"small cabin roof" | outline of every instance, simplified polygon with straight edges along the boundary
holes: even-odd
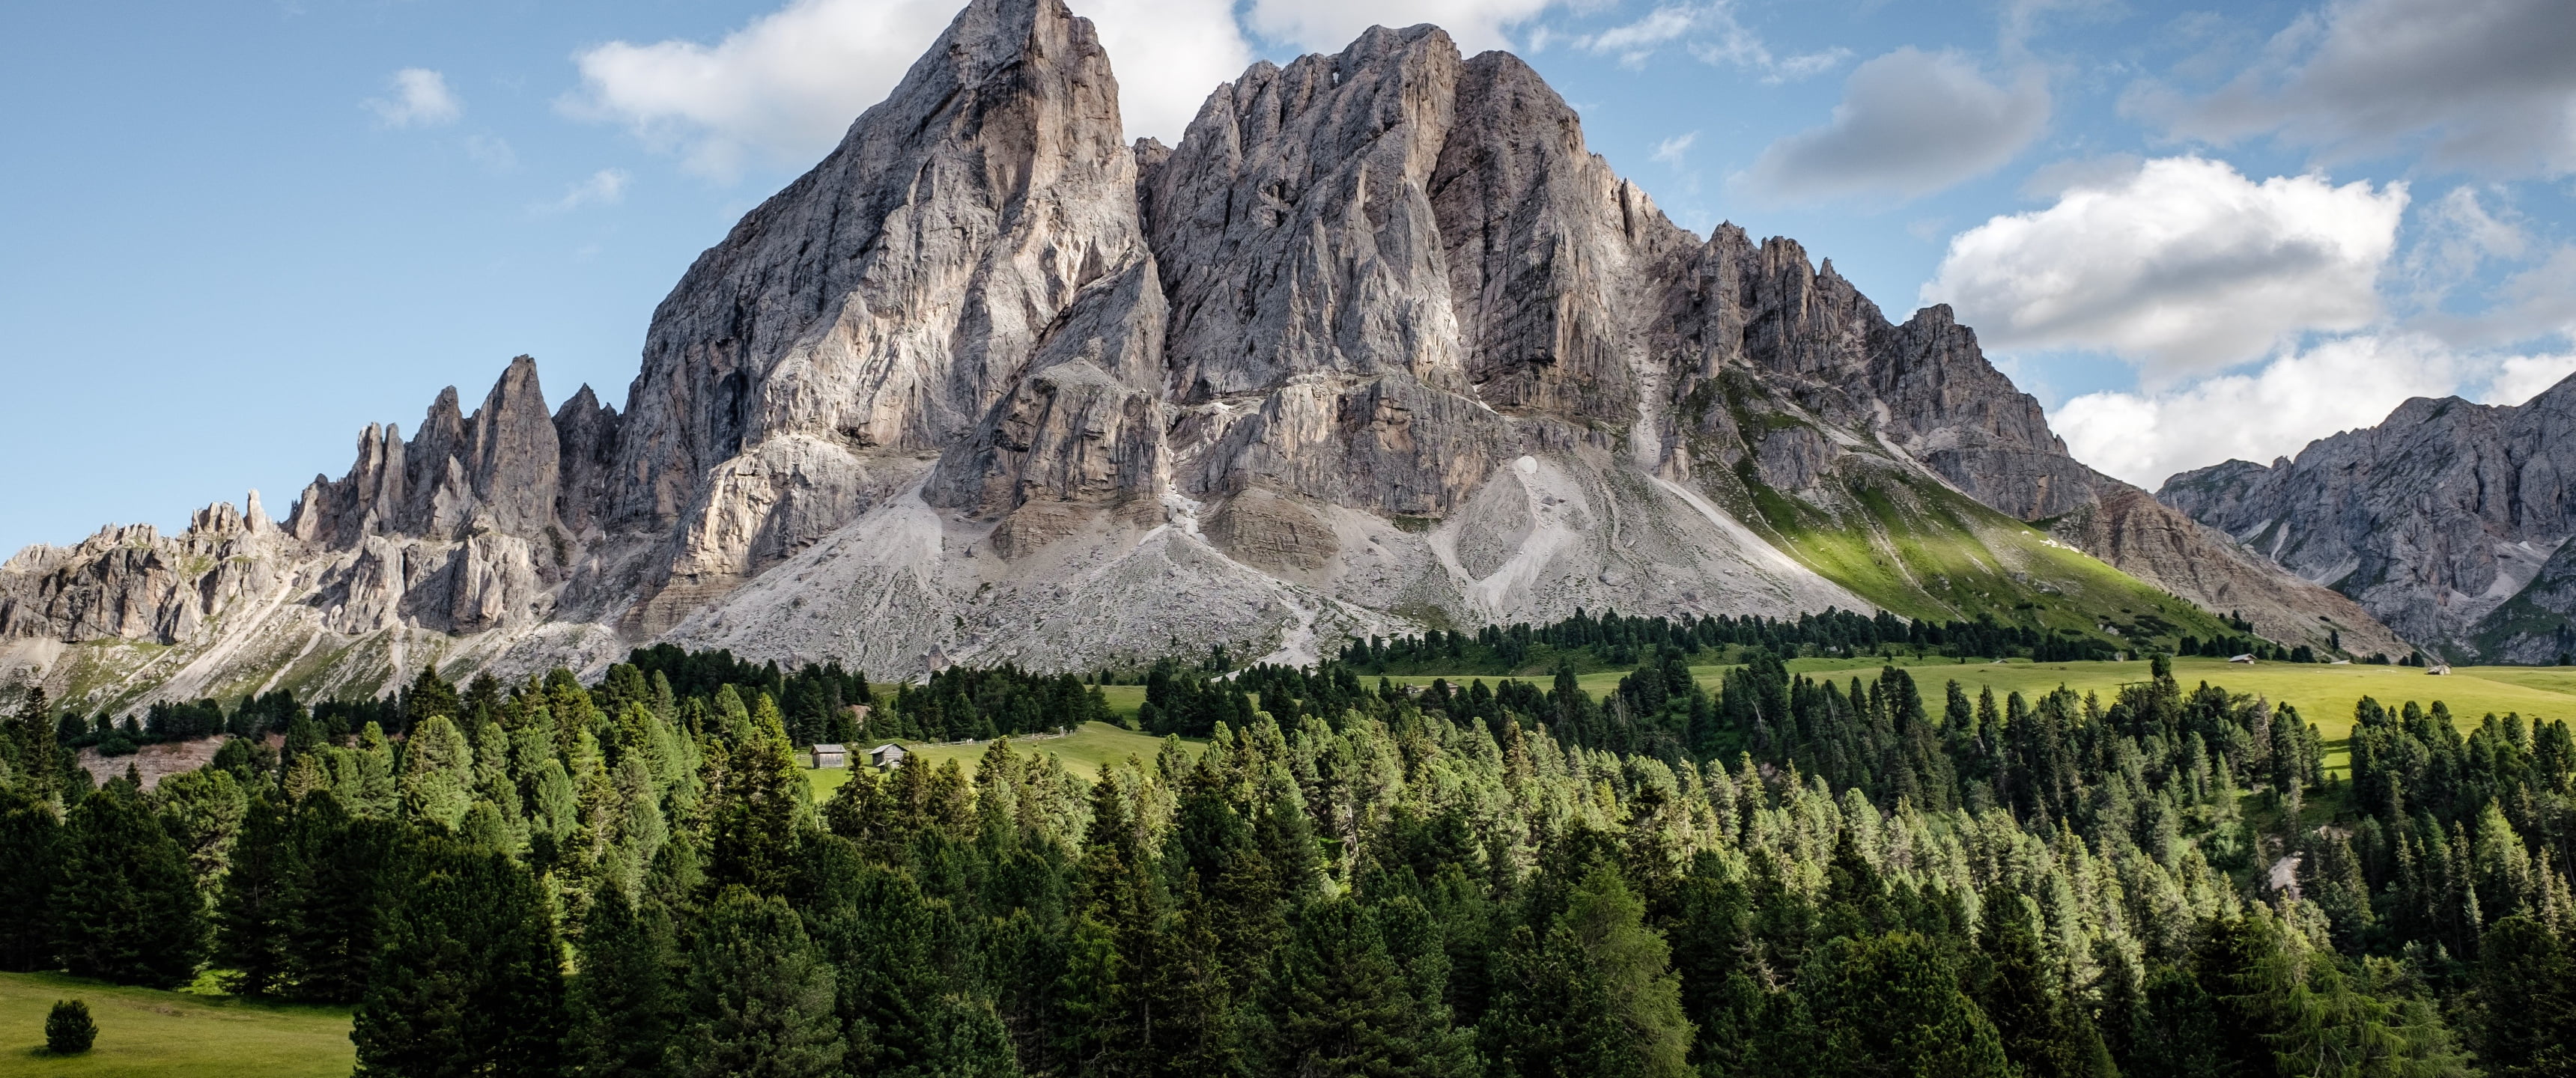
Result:
[[[847,749],[845,745],[839,744],[816,743],[812,747],[816,753],[846,753]]]

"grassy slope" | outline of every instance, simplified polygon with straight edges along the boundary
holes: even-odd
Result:
[[[2239,666],[2219,659],[2183,658],[2174,660],[2176,678],[2188,688],[2204,681],[2236,693],[2258,693],[2274,701],[2291,703],[2332,744],[2348,737],[2356,703],[2365,694],[2393,707],[2408,701],[2446,703],[2464,732],[2490,713],[2518,712],[2526,718],[2576,721],[2576,668],[2498,667],[2455,667],[2452,675],[2435,677],[2417,668],[2266,663]],[[2147,678],[2147,662],[1984,663],[1937,659],[1893,661],[1912,670],[1928,705],[1937,709],[1947,681],[1958,680],[1971,695],[1988,686],[2000,697],[2016,690],[2029,699],[2062,685],[2079,693],[2096,692],[2108,700],[2122,684]],[[1794,672],[1815,675],[1865,676],[1886,664],[1886,660],[1800,659],[1788,663]],[[1595,695],[1613,690],[1621,673],[1581,674],[1577,683]],[[1727,666],[1692,667],[1700,683],[1715,689]],[[1431,675],[1391,678],[1401,683],[1428,684]],[[2337,745],[2328,762],[2339,767],[2343,758]]]
[[[1150,765],[1162,748],[1161,738],[1094,721],[1066,737],[1012,738],[1015,752],[1052,754],[1061,758],[1070,771],[1087,778],[1096,777],[1104,766],[1124,763],[1131,755]],[[912,748],[925,761],[936,765],[954,759],[971,776],[990,742],[965,742]],[[826,797],[849,779],[849,769],[809,770],[807,774],[817,797]],[[1194,755],[1204,742],[1184,740],[1184,744]],[[1141,687],[1135,690],[1141,699]]]
[[[1793,494],[1768,487],[1749,458],[1731,472],[1706,475],[1708,494],[1795,559],[1874,604],[1908,618],[1971,621],[1982,611],[2007,624],[2063,629],[2101,637],[2101,625],[2123,626],[2135,640],[2142,631],[2169,644],[2181,633],[2207,638],[2225,631],[2215,616],[2050,538],[2043,527],[2012,519],[1865,445],[1852,448],[1807,492]],[[1829,439],[1835,434],[1749,380],[1728,380],[1693,406],[1730,408],[1751,452],[1765,434],[1788,427],[1813,427]],[[1726,459],[1730,454],[1717,447],[1703,447],[1704,459]]]
[[[267,1005],[226,997],[113,986],[51,974],[0,973],[0,1056],[0,1075],[129,1076],[230,1078],[234,1076],[343,1078],[355,1064],[346,1009]],[[94,1048],[81,1056],[55,1057],[43,1051],[43,1025],[52,1003],[65,998],[85,999],[100,1030]]]

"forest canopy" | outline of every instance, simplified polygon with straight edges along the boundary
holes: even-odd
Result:
[[[1399,688],[1342,663],[1229,671],[1191,656],[1154,666],[1136,723],[1166,737],[1164,751],[1079,777],[1026,735],[1108,716],[1093,676],[961,668],[886,694],[837,665],[790,668],[657,647],[587,683],[570,673],[454,686],[427,670],[389,700],[310,706],[278,693],[192,712],[191,728],[230,737],[202,771],[93,785],[63,735],[79,717],[14,693],[0,751],[0,900],[36,914],[0,922],[0,965],[169,987],[210,974],[236,993],[354,1005],[360,1074],[803,1075],[2396,1075],[2567,1074],[2576,1021],[2568,866],[2576,743],[2565,724],[2362,701],[2343,773],[2295,707],[2154,673],[2113,696],[1970,694],[1923,668],[1806,677],[1758,645],[1710,691],[1667,639],[1643,641],[1615,690],[1593,697],[1572,676]],[[879,737],[994,737],[977,762],[862,769],[817,802],[796,747]]]

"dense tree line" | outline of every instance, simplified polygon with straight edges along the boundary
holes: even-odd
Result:
[[[1596,618],[1578,609],[1572,617],[1547,625],[1487,626],[1473,633],[1432,630],[1415,636],[1353,638],[1338,653],[1338,661],[1365,673],[1506,673],[1571,664],[1584,668],[1625,667],[1651,660],[1660,649],[1676,649],[1688,656],[1735,647],[1785,654],[1855,655],[1902,651],[1909,654],[1992,658],[2025,657],[2041,661],[2107,660],[2138,646],[2080,633],[2002,623],[1982,612],[1975,621],[1909,621],[1884,611],[1871,615],[1830,609],[1789,619],[1760,616],[1630,617],[1611,611]],[[2170,632],[2162,620],[2144,616],[2139,631]]]
[[[375,723],[336,737],[298,707],[276,752],[236,739],[201,772],[91,787],[40,698],[9,703],[0,756],[0,900],[43,915],[0,920],[0,963],[161,986],[213,971],[240,992],[353,1004],[362,1075],[1760,1075],[2412,1075],[2565,1073],[2576,1024],[2575,914],[2565,873],[2576,747],[2565,724],[2493,718],[2462,735],[2441,708],[2361,706],[2350,782],[2327,778],[2319,735],[2289,706],[2154,674],[2113,696],[1970,694],[1891,667],[1869,677],[1796,675],[1763,650],[1711,692],[1690,679],[1681,644],[1657,642],[1612,693],[1591,698],[1565,669],[1550,684],[1370,685],[1351,666],[1255,667],[1229,679],[1172,663],[1148,690],[1155,726],[1208,734],[1086,777],[1002,739],[978,763],[857,771],[823,803],[809,799],[780,696],[866,688],[850,675],[667,658],[615,666],[595,685],[562,671],[516,685],[418,678],[397,696],[404,736]],[[1099,696],[1062,676],[946,671],[890,708],[1048,729],[1097,712]]]
[[[1116,717],[1100,693],[1072,674],[1039,675],[1008,664],[991,668],[953,667],[933,672],[922,686],[905,685],[896,691],[891,714],[867,727],[870,738],[900,738],[929,741],[986,740],[1005,735],[1049,733],[1095,721],[1110,721]]]

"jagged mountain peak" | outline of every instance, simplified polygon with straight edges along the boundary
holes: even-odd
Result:
[[[371,690],[430,660],[459,673],[593,662],[650,639],[911,673],[937,657],[1096,668],[1194,640],[1283,660],[1310,659],[1342,634],[1564,617],[1576,608],[1788,616],[1831,606],[1951,619],[2003,607],[2081,633],[2138,609],[2203,621],[2156,588],[2246,615],[2282,639],[2391,640],[2345,599],[2297,580],[2066,455],[2037,404],[1983,359],[1973,332],[1937,305],[1894,325],[1827,260],[1729,223],[1694,235],[1586,146],[1579,116],[1528,64],[1503,51],[1465,57],[1438,27],[1372,28],[1339,52],[1254,64],[1212,93],[1177,146],[1123,138],[1111,57],[1058,0],[977,0],[816,166],[744,217],[657,306],[622,409],[583,387],[549,413],[533,360],[520,356],[469,415],[450,388],[412,434],[370,425],[341,479],[315,478],[283,527],[238,537],[233,569],[209,570],[165,536],[11,563],[0,575],[0,628],[43,646],[49,679],[135,638],[174,644],[178,674],[122,675],[98,699],[283,685]]]
[[[2175,474],[2159,489],[2157,497],[2295,573],[2350,596],[2412,641],[2459,659],[2549,662],[2576,650],[2567,617],[2576,611],[2576,554],[2565,547],[2576,526],[2576,377],[2570,377],[2520,405],[2486,405],[2455,397],[2407,399],[2378,424],[2322,438],[2268,466],[2237,460]]]

